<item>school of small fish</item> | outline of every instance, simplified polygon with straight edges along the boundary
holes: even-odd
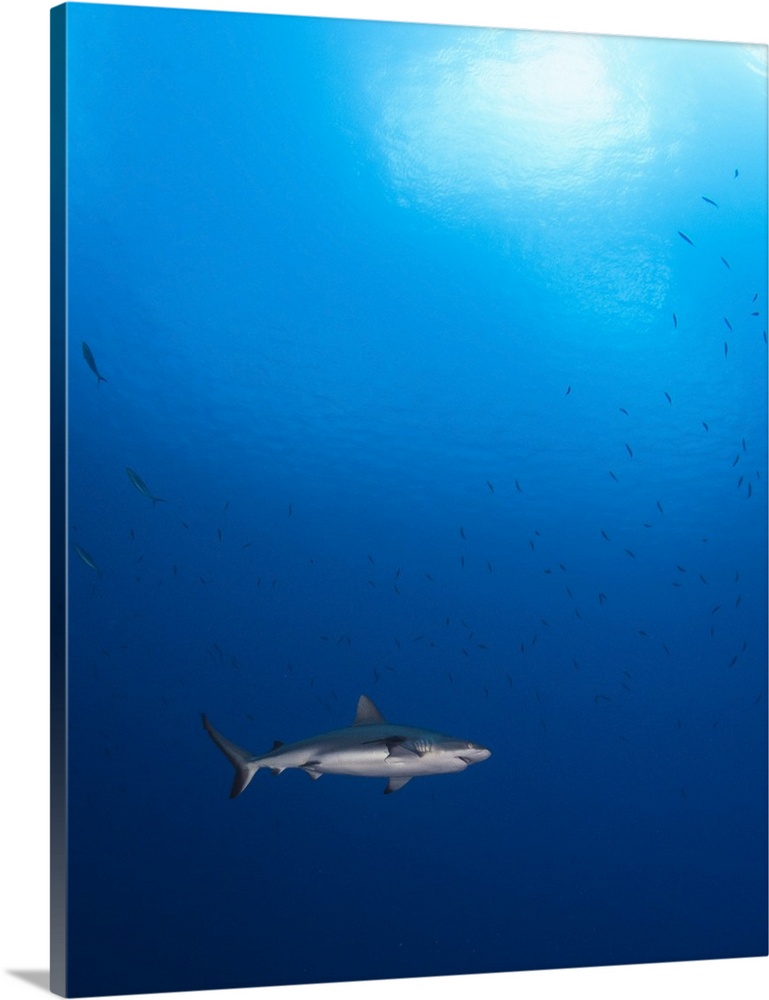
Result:
[[[543,662],[560,661],[582,677],[592,674],[591,690],[582,692],[592,712],[614,712],[644,681],[620,663],[590,666],[591,636],[602,637],[613,604],[628,603],[622,575],[644,564],[645,549],[611,525],[594,524],[592,531],[603,553],[617,552],[626,570],[617,564],[613,576],[596,582],[587,566],[575,569],[552,549],[553,532],[544,525],[524,527],[513,517],[512,522],[521,536],[520,599],[523,609],[508,632],[506,649],[485,634],[486,628],[440,597],[446,576],[456,572],[485,592],[507,571],[475,540],[483,534],[483,524],[457,521],[446,541],[446,562],[442,565],[408,565],[403,557],[396,565],[392,545],[360,554],[357,579],[347,578],[335,603],[331,585],[321,585],[317,608],[319,665],[308,681],[318,701],[330,711],[337,692],[324,684],[321,670],[327,654],[337,661],[359,642],[349,593],[359,587],[358,601],[379,601],[383,622],[392,620],[390,601],[413,601],[411,613],[400,620],[404,623],[421,619],[421,627],[385,638],[375,664],[368,664],[370,684],[377,685],[384,673],[413,668],[420,657],[434,667],[439,656],[447,684],[454,684],[472,663],[485,698],[529,686],[541,713],[548,697],[545,680],[533,683]],[[220,505],[220,521],[206,528],[186,516],[174,518],[188,538],[201,531],[220,550],[240,550],[246,577],[251,572],[251,601],[259,605],[284,600],[289,611],[296,579],[267,569],[264,554],[271,544],[263,528],[234,522],[229,499]],[[744,598],[737,566],[729,581],[713,579],[708,569],[703,537],[699,563],[670,552],[668,576],[657,581],[656,587],[696,590],[701,611],[691,623],[691,631],[704,630],[716,645],[721,631],[731,637]],[[758,337],[760,311],[754,308],[760,297],[758,292],[744,302],[744,316],[729,302],[729,314],[715,319],[715,352],[721,365],[731,365],[748,339]],[[612,640],[619,649],[625,642],[637,663],[639,640],[649,660],[672,662],[674,648],[681,645],[681,636],[659,635],[646,621],[626,619],[623,636],[615,619],[611,619]],[[182,537],[177,537],[178,554],[166,570],[172,579],[212,590],[218,578],[213,556],[196,558]],[[763,484],[744,435],[739,438],[730,457],[722,457],[723,476],[733,474],[736,493],[747,503]],[[513,469],[504,483],[495,474],[477,483],[486,504],[514,510],[533,486],[527,472]],[[624,468],[635,468],[643,459],[643,443],[632,436],[632,402],[615,408],[630,440],[621,437],[613,469],[605,469],[607,490],[621,489]],[[672,505],[662,492],[650,492],[639,504],[638,527],[663,530]],[[124,466],[128,482],[154,509],[165,504],[164,518],[183,511],[180,500],[168,501],[155,493],[132,467]],[[210,664],[243,670],[250,656],[212,639],[202,653]],[[682,255],[703,254],[708,241],[687,224],[688,232],[673,230],[670,237]],[[99,579],[94,587],[108,586],[110,574],[79,541],[72,546],[81,563]],[[282,531],[294,529],[313,535],[299,505],[291,501],[282,506]],[[727,673],[738,669],[749,650],[746,639],[721,650],[722,667]],[[561,635],[582,629],[584,636],[577,657],[556,638],[555,615],[561,616]],[[82,341],[83,358],[99,385],[110,384],[100,371],[90,346]],[[675,305],[671,336],[681,336],[688,322],[685,303]],[[681,394],[660,386],[657,398],[668,413],[674,414]],[[527,584],[527,573],[547,578],[551,592],[543,607],[537,607],[541,588]],[[581,392],[576,377],[561,390],[562,406],[572,406]],[[728,199],[701,195],[701,202],[723,219]],[[127,529],[136,569],[146,556],[134,550],[143,541],[134,526]],[[317,573],[327,554],[307,554],[303,571]],[[703,438],[715,425],[713,415],[704,413],[696,432]],[[539,722],[544,733],[555,722],[542,713]],[[721,322],[729,333],[720,358]],[[169,585],[155,567],[154,587]],[[134,571],[134,583],[139,587],[149,578]],[[732,276],[739,277],[724,257],[719,257]],[[281,669],[291,675],[293,666],[289,660]],[[522,664],[539,656],[537,667]],[[759,690],[753,702],[758,705],[764,695]],[[479,567],[485,580],[472,576]],[[156,469],[150,479],[163,479]],[[279,597],[285,582],[286,598]],[[444,593],[454,593],[453,583]]]

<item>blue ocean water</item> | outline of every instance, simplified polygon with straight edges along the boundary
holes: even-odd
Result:
[[[68,712],[68,973],[72,996],[749,956],[767,953],[767,87],[765,47],[94,5],[67,4]],[[228,738],[254,752],[350,724],[362,692],[392,721],[423,726],[486,744],[493,756],[457,775],[422,777],[384,798],[384,779],[260,772],[240,798],[228,799],[233,770],[202,729],[201,712]]]

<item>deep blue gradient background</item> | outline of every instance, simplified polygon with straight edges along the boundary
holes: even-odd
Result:
[[[69,843],[69,989],[75,996],[766,954],[766,448],[766,53],[743,46],[69,4],[68,17]],[[494,756],[459,776],[423,778],[384,799],[382,780],[259,774],[242,798],[228,800],[232,771],[199,725],[202,710],[227,737],[254,751],[350,723],[362,691],[393,721],[422,725],[488,744]],[[153,506],[127,479],[129,465],[164,502]],[[99,384],[81,355],[84,339],[108,382]],[[98,574],[77,557],[75,543],[94,557]]]

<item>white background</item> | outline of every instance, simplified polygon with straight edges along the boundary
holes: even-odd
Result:
[[[5,0],[0,28],[0,64],[2,105],[0,159],[0,303],[2,350],[0,357],[0,496],[2,665],[0,671],[1,798],[0,813],[0,994],[9,1000],[39,996],[39,985],[14,973],[48,969],[48,651],[47,642],[48,534],[47,459],[48,383],[48,82],[49,5],[46,0]],[[739,41],[768,44],[769,17],[761,0],[716,0],[706,4],[683,0],[580,0],[535,0],[521,7],[496,0],[280,0],[265,3],[218,0],[167,1],[164,6],[350,17]],[[517,1000],[552,997],[629,998],[730,997],[746,1000],[769,996],[769,960],[762,959],[512,974],[312,987],[271,988],[257,995],[281,1000],[390,997],[395,989],[403,1000],[475,995],[494,998],[515,994]],[[206,1000],[237,1000],[251,991],[187,994]]]

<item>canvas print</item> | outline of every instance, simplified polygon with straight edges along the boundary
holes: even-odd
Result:
[[[74,997],[758,956],[767,953],[767,55],[765,46],[70,3],[52,10],[52,604],[53,778],[52,987]]]

